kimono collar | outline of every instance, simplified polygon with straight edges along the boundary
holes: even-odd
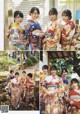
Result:
[[[57,21],[57,20],[56,18],[53,22],[52,20],[52,23]]]
[[[35,22],[31,19],[27,21],[31,22]]]
[[[52,75],[53,79],[56,79],[57,75],[55,76]]]
[[[66,25],[70,24],[69,25],[71,26],[72,30],[76,27],[75,26],[73,22],[73,21],[68,20],[70,21],[66,22]]]
[[[35,22],[36,23],[38,21],[35,21],[31,19],[27,21],[31,22]]]

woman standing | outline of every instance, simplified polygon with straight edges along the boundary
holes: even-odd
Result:
[[[51,76],[47,76],[45,79],[46,85],[45,94],[46,92],[45,101],[45,113],[48,114],[59,114],[61,112],[59,99],[61,95],[64,90],[63,84],[61,79],[58,77],[56,73],[57,73],[57,67],[55,66],[54,65],[51,69],[51,73],[52,75]]]
[[[12,79],[11,84],[11,102],[12,106],[16,109],[19,108],[20,104],[21,95],[20,84],[20,80],[19,73],[17,72],[15,73],[15,77],[16,78]]]
[[[51,21],[48,25],[45,35],[45,39],[43,41],[45,51],[46,50],[51,50],[54,51],[52,50],[57,50],[57,47],[60,42],[60,29],[58,23],[57,17],[58,13],[56,9],[57,8],[51,8],[49,12],[49,17]]]
[[[32,7],[31,11],[30,12],[31,19],[28,20],[26,25],[25,26],[25,31],[26,37],[28,34],[29,44],[29,50],[33,50],[40,49],[40,45],[42,45],[38,43],[40,43],[40,39],[44,36],[44,33],[43,33],[40,25],[37,20],[39,18],[40,12],[38,8],[36,7]]]
[[[70,21],[72,17],[71,11],[69,10],[64,10],[62,13],[62,18],[65,23],[65,25],[63,25],[62,30],[62,34],[61,41],[62,49],[65,50],[74,50],[75,48],[74,47],[73,36],[75,32],[75,26],[73,22],[74,21]]]
[[[80,94],[79,81],[75,78],[74,77],[71,81],[71,85],[72,89],[69,90],[69,96],[70,100],[69,101],[68,112],[70,112],[74,114],[80,113]]]
[[[14,22],[10,24],[9,29],[7,34],[7,38],[11,40],[11,44],[10,49],[12,48],[12,50],[17,50],[15,49],[19,50],[18,49],[22,50],[26,50],[25,49],[27,43],[26,39],[24,42],[24,37],[23,30],[21,26],[21,24],[23,20],[24,16],[22,12],[20,11],[15,11],[14,14]]]
[[[63,83],[68,85],[69,83],[68,78],[67,80],[68,72],[66,68],[65,68],[63,69],[62,70],[62,77],[61,75]]]

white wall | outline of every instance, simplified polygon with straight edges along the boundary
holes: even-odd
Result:
[[[4,0],[0,0],[0,50],[4,50]]]
[[[12,6],[13,14],[15,10],[19,10],[23,12],[24,16],[24,20],[23,21],[22,26],[26,23],[27,17],[31,8],[34,7],[34,6],[39,8],[40,10],[40,16],[39,21],[42,27],[43,27],[43,29],[46,24],[46,22],[47,24],[49,20],[48,15],[49,9],[53,7],[54,3],[53,1],[55,0],[12,0]]]
[[[63,0],[66,1],[63,3],[59,2],[62,0],[55,0],[55,6],[57,9],[59,13],[59,19],[61,19],[61,15],[63,10],[68,9],[72,12],[72,19],[75,23],[76,19],[75,17],[76,13],[76,10],[80,10],[80,4],[79,0]],[[66,3],[68,1],[70,2]],[[72,3],[72,1],[73,1],[73,2]]]
[[[43,56],[42,54],[43,58],[43,61],[40,61],[39,64],[39,70],[42,71],[42,66],[44,65],[48,65],[48,53],[45,51],[43,51]]]

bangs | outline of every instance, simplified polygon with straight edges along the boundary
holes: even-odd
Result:
[[[67,16],[65,11],[64,13],[63,11],[62,16]]]

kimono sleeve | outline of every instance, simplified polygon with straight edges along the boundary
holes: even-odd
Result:
[[[63,28],[62,34],[65,38],[70,39],[72,38],[75,32],[75,26],[73,22],[69,22],[66,26],[65,24],[64,30]]]

